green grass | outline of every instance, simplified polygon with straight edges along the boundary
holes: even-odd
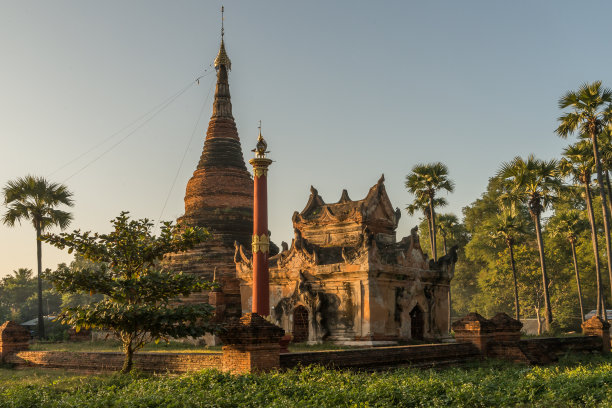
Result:
[[[529,367],[494,361],[490,361],[465,367],[434,370],[402,369],[374,374],[346,371],[336,371],[315,367],[267,374],[234,376],[212,370],[178,376],[110,375],[86,376],[54,371],[0,369],[0,407],[253,407],[506,407],[516,406],[555,407],[612,407],[612,357],[595,355],[566,357],[558,364],[547,367]]]

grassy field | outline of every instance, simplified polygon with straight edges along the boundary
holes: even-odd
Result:
[[[597,407],[612,407],[612,356],[568,356],[557,365],[546,367],[529,367],[491,361],[466,367],[437,370],[404,369],[374,374],[345,371],[336,371],[313,367],[269,374],[234,376],[214,371],[207,371],[177,376],[168,375],[148,376],[137,374],[122,376],[118,375],[86,376],[59,371],[41,370],[18,370],[0,369],[0,407],[275,407],[489,407],[525,406],[558,407],[578,406]]]

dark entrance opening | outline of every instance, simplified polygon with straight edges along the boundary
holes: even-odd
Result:
[[[424,337],[424,321],[423,312],[417,304],[410,313],[411,325],[411,339],[422,340]]]
[[[300,305],[295,308],[293,314],[293,331],[292,333],[293,337],[292,342],[297,343],[301,342],[305,342],[308,338],[308,311],[305,307]]]

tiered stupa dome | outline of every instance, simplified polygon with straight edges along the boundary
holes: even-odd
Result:
[[[185,214],[177,220],[184,225],[206,227],[213,235],[213,239],[202,243],[192,250],[167,256],[165,261],[167,266],[174,270],[198,274],[208,280],[216,279],[223,287],[224,310],[227,315],[240,314],[240,297],[238,284],[235,277],[234,250],[234,242],[237,241],[246,246],[250,245],[253,221],[253,180],[246,168],[236,125],[233,117],[228,78],[231,63],[222,37],[219,53],[215,61],[215,67],[217,71],[217,81],[212,114],[206,134],[203,150],[197,167],[186,187],[185,202]],[[208,292],[189,297],[188,302],[208,302]]]

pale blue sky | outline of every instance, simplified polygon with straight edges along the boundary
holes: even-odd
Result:
[[[403,187],[404,177],[417,162],[444,161],[457,185],[447,210],[456,213],[479,196],[502,161],[533,152],[541,158],[557,157],[567,142],[555,137],[558,97],[586,81],[600,80],[612,87],[611,3],[602,1],[485,1],[307,1],[226,1],[226,43],[232,66],[230,81],[235,117],[247,160],[257,137],[257,122],[261,119],[274,163],[270,170],[270,228],[275,242],[292,238],[291,213],[304,207],[312,183],[327,202],[337,201],[344,187],[353,199],[361,199],[384,172],[392,204],[403,209],[411,199]],[[168,196],[162,219],[174,219],[183,213],[184,188],[199,159],[212,101],[206,98],[215,75],[207,76],[116,147],[81,172],[77,172],[127,134],[123,132],[65,168],[56,170],[106,139],[183,88],[211,64],[218,50],[221,1],[14,1],[0,0],[0,134],[3,148],[0,163],[0,183],[31,173],[66,183],[75,195],[73,228],[107,232],[110,219],[127,209],[136,217],[158,218]],[[34,230],[30,225],[10,229],[0,225],[0,277],[19,267],[35,268]],[[45,268],[70,259],[67,254],[44,245],[43,259]],[[397,233],[401,238],[419,221],[404,214]],[[204,101],[203,117],[195,126]],[[168,197],[177,170],[177,182]]]

